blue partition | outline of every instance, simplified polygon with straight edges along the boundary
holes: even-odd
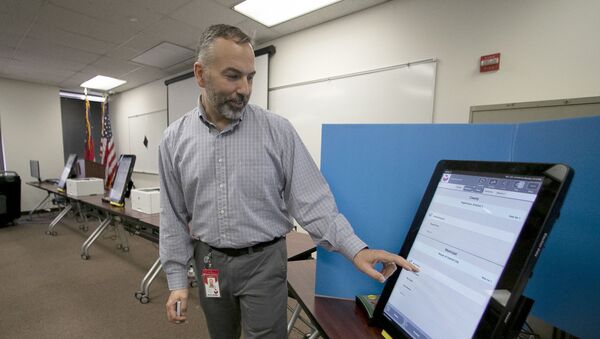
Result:
[[[600,172],[600,118],[582,118],[540,123],[523,124],[519,126],[514,154],[514,161],[551,162],[562,162],[568,164],[576,171],[559,218],[552,230],[525,293],[535,300],[533,314],[580,337],[597,339],[600,335],[600,260]]]
[[[535,299],[533,314],[577,335],[590,337],[600,331],[600,323],[594,320],[600,313],[598,306],[600,295],[591,287],[599,283],[600,263],[594,259],[594,254],[598,254],[599,232],[594,233],[592,229],[600,225],[600,193],[594,196],[592,187],[599,187],[600,139],[594,132],[600,130],[600,117],[538,123],[494,125],[437,124],[385,125],[323,125],[321,169],[332,189],[340,210],[352,224],[357,234],[372,248],[379,248],[398,253],[435,166],[440,159],[485,160],[543,162],[563,162],[572,166],[576,173],[559,220],[553,230],[525,294]],[[350,299],[358,294],[379,293],[384,286],[363,275],[340,255],[318,249],[316,294]]]

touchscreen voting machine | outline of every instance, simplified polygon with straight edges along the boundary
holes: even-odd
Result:
[[[42,181],[40,173],[39,161],[35,160],[30,160],[30,176],[37,179],[40,184]]]
[[[136,157],[135,155],[129,155],[125,154],[120,156],[118,164],[117,171],[113,184],[108,196],[108,199],[111,205],[117,206],[121,207],[124,206],[124,202],[127,190],[130,188],[129,185],[131,177],[135,163]]]
[[[70,154],[64,168],[58,183],[57,185],[57,189],[62,192],[64,192],[66,185],[66,183],[67,179],[71,177],[74,171],[74,165],[76,161],[77,157],[77,154]]]
[[[420,268],[417,273],[399,269],[387,281],[375,311],[376,322],[394,338],[501,338],[514,336],[514,331],[520,329],[533,301],[521,295],[552,225],[556,218],[572,174],[571,168],[562,164],[548,164],[443,160],[438,163],[399,254]]]

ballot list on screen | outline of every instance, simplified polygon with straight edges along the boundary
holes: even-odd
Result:
[[[419,273],[402,271],[384,309],[384,314],[414,338],[471,338],[482,316],[541,186],[541,178],[532,177],[492,176],[481,173],[443,173],[407,259],[421,268]]]

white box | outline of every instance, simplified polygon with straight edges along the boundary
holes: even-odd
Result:
[[[66,186],[67,195],[72,196],[77,196],[102,195],[104,194],[104,181],[99,178],[79,178],[75,179],[67,179]]]
[[[158,187],[151,188],[131,189],[131,195],[132,209],[141,212],[149,214],[154,214],[160,212],[160,191]]]

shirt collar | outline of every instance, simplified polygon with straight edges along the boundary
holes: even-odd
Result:
[[[202,122],[206,125],[213,128],[216,128],[216,126],[206,118],[206,113],[204,110],[203,106],[201,104],[201,95],[199,95],[197,101],[198,115]],[[247,104],[243,109],[240,118],[236,120],[231,122],[228,127],[223,130],[222,132],[232,130],[243,120],[246,113],[247,108]]]

